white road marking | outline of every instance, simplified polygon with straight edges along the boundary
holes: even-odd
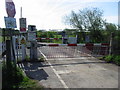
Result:
[[[19,64],[19,66],[20,66],[22,70],[24,75],[27,76],[25,72],[25,67],[23,63]]]
[[[68,87],[64,81],[57,72],[51,64],[52,63],[48,62],[48,60],[46,56],[40,51],[40,48],[39,50],[40,52],[44,57],[47,61],[50,66],[53,70],[56,75],[64,87],[65,88],[68,90]]]

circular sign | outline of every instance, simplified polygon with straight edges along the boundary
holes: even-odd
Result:
[[[24,38],[21,39],[21,44],[26,44],[26,42]]]
[[[6,10],[9,18],[10,17],[14,17],[16,13],[14,2],[11,0],[6,0]]]
[[[16,39],[16,43],[18,43],[18,39]]]

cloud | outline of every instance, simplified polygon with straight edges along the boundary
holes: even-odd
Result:
[[[107,16],[103,18],[107,20],[107,22],[111,23],[118,24],[118,16]]]
[[[119,0],[84,0],[84,2],[119,2]]]
[[[11,0],[4,0],[7,2],[14,2]]]
[[[20,10],[21,5],[23,8],[23,17],[27,18],[27,23],[28,25],[31,24],[37,25],[39,28],[61,28],[59,27],[63,28],[65,27],[61,21],[62,21],[62,17],[69,14],[72,11],[70,10],[79,11],[77,10],[82,9],[88,7],[94,7],[98,6],[98,3],[94,3],[97,2],[118,2],[118,0],[13,0],[14,4],[15,2],[16,10],[16,14],[15,18],[17,19],[18,29],[19,27]],[[0,7],[1,8],[0,13],[1,11],[0,18],[0,22],[1,20],[0,26],[3,27],[4,27],[4,16],[7,16],[5,9],[4,0],[1,0]],[[108,17],[103,17],[107,19],[107,21],[112,22],[117,22],[117,20],[115,16],[106,16]]]

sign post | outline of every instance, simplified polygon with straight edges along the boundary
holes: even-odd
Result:
[[[17,27],[16,24],[16,19],[14,17],[16,13],[15,6],[14,2],[11,0],[5,0],[6,8],[6,10],[8,17],[4,17],[5,21],[6,28],[8,28],[12,31],[10,31],[10,36],[11,40],[6,41],[6,47],[7,55],[6,53],[7,59],[7,61],[12,60],[16,61],[15,56],[14,47],[13,46],[13,42],[12,35],[13,37],[12,30],[12,29]]]
[[[20,32],[26,32],[26,18],[21,18],[19,19],[20,23]]]
[[[21,57],[22,61],[25,60],[26,54],[26,46],[25,48],[26,40],[26,18],[22,18],[22,10],[21,13],[21,18],[19,20],[20,27],[21,39],[20,41],[21,47],[22,59]],[[22,8],[21,7],[21,9],[22,9]]]
[[[38,59],[37,54],[37,47],[36,34],[36,26],[32,25],[29,25],[28,28],[28,41],[30,41],[30,59],[33,60],[37,60]]]
[[[20,43],[21,43],[22,55],[22,61],[25,60],[26,52],[25,47],[26,41],[24,36],[22,36],[21,39]]]

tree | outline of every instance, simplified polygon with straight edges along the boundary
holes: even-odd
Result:
[[[68,36],[72,36],[72,37],[76,36],[77,32],[77,30],[75,29],[64,29],[64,30]]]
[[[117,30],[117,26],[115,24],[111,23],[105,23],[105,29],[108,31],[113,31]]]
[[[91,42],[98,43],[102,42],[104,40],[103,35],[101,31],[102,30],[95,30],[90,32]]]
[[[104,36],[104,41],[106,42],[110,42],[110,37],[112,32],[117,32],[118,28],[117,25],[116,25],[112,23],[110,23],[104,22],[104,28],[102,32],[103,38]]]
[[[80,37],[78,36],[80,39],[84,41],[85,39],[85,33],[83,32],[88,31],[92,32],[91,38],[93,36],[94,37],[96,33],[96,32],[100,34],[101,35],[99,32],[100,31],[97,32],[96,30],[102,30],[104,25],[105,20],[102,19],[103,13],[103,11],[102,11],[97,8],[92,8],[90,9],[86,8],[82,10],[79,10],[78,14],[77,12],[76,14],[73,10],[71,13],[71,14],[65,17],[65,23],[73,27],[74,28],[78,29],[78,32],[79,30],[82,34],[82,36]],[[96,39],[98,37],[97,35]]]
[[[82,10],[79,10],[78,14],[77,12],[76,14],[73,10],[71,13],[71,14],[65,17],[65,23],[73,27],[74,28],[79,29],[81,32],[87,30],[100,30],[103,26],[103,24],[104,20],[102,19],[103,13],[103,11],[102,11],[97,8],[94,8],[90,9],[86,8]]]

